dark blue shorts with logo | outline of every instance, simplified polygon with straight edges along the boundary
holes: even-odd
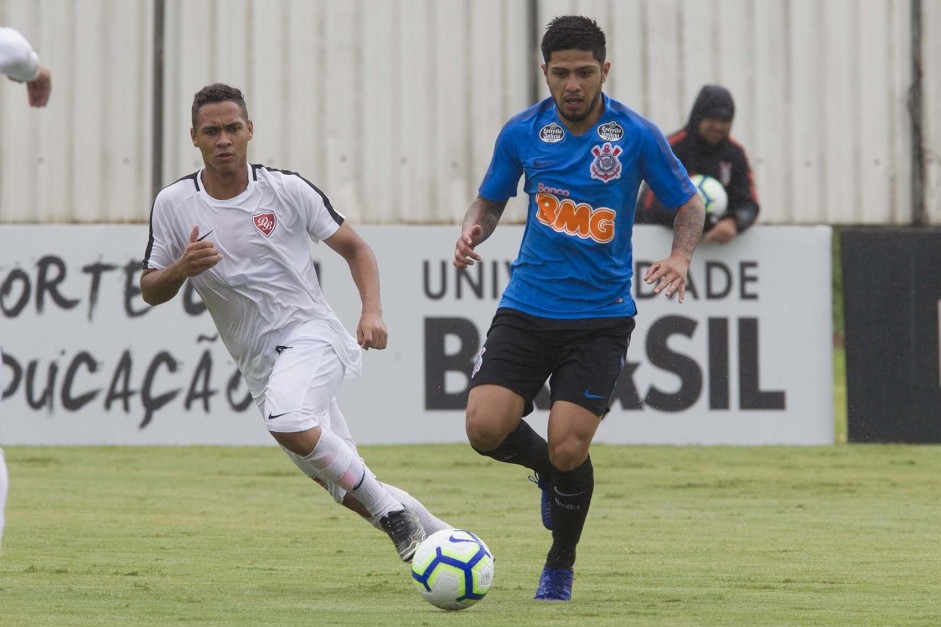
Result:
[[[524,416],[534,410],[533,402],[548,379],[551,402],[568,401],[585,408],[602,418],[609,410],[609,403],[626,359],[626,353],[635,324],[634,317],[558,320],[535,317],[513,309],[503,308],[497,310],[484,343],[476,359],[469,388],[491,383],[512,390],[525,400]]]

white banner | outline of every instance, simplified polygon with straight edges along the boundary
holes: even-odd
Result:
[[[5,226],[0,226],[0,341],[4,350],[5,399],[0,416],[0,444],[268,444],[272,441],[197,295],[185,287],[173,301],[152,309],[141,300],[138,283],[148,232],[146,226]],[[634,283],[639,312],[626,367],[596,441],[612,443],[700,444],[828,444],[833,442],[830,227],[756,227],[729,246],[701,245],[694,259],[685,303],[681,305]],[[503,225],[480,249],[484,261],[465,272],[450,265],[457,226],[357,226],[379,258],[385,319],[391,333],[388,350],[366,352],[364,378],[344,382],[338,400],[359,443],[465,442],[463,408],[471,362],[488,328],[522,236],[522,226]],[[325,246],[314,246],[324,292],[348,328],[356,328],[359,299],[344,261]],[[670,252],[670,230],[644,225],[635,231],[635,275]],[[530,421],[544,434],[547,408],[542,396]]]

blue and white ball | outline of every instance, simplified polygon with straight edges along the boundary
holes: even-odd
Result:
[[[705,206],[706,218],[707,223],[714,224],[724,217],[726,213],[728,205],[728,196],[725,188],[720,181],[711,176],[700,174],[696,174],[690,178]]]
[[[418,547],[412,559],[412,579],[421,596],[434,606],[447,610],[461,610],[475,604],[484,597],[492,585],[494,573],[494,558],[487,546],[479,537],[467,530],[445,529],[428,536]]]

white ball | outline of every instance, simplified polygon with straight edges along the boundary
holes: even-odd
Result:
[[[413,557],[411,570],[413,582],[422,597],[436,607],[447,610],[457,610],[464,609],[480,601],[492,586],[494,571],[494,557],[484,542],[468,530],[445,529],[428,536],[418,547]]]
[[[716,222],[725,215],[728,205],[728,198],[726,190],[720,181],[710,176],[701,174],[696,174],[690,178],[704,204],[707,217],[707,221]]]

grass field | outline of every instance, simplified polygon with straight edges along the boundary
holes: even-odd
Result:
[[[1,625],[575,625],[941,625],[941,548],[939,542],[941,456],[937,447],[868,445],[821,447],[595,447],[596,496],[580,549],[573,602],[545,604],[531,599],[550,536],[538,523],[538,491],[526,480],[525,471],[489,462],[462,445],[364,447],[364,453],[381,477],[408,489],[453,524],[470,528],[486,540],[496,556],[495,586],[481,603],[463,612],[445,613],[426,604],[415,591],[387,538],[333,503],[274,448],[177,447],[7,447],[11,483],[7,527],[0,564],[0,621]]]
[[[846,443],[848,434],[847,413],[847,397],[845,371],[845,350],[842,346],[834,347],[834,441],[838,444]]]

